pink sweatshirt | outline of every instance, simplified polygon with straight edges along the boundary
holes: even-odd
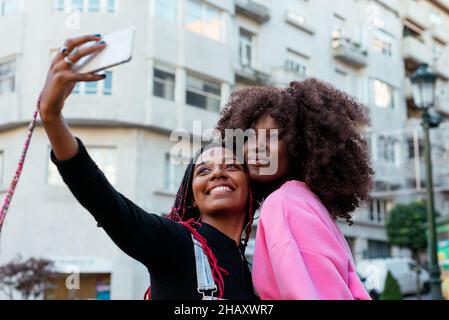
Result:
[[[347,300],[358,299],[370,300],[370,298],[356,272],[350,250],[345,239],[336,222],[318,198],[308,187],[305,183],[297,181],[289,181],[269,196],[262,206],[256,238],[252,275],[254,286],[261,299],[266,300],[332,300],[343,299]]]

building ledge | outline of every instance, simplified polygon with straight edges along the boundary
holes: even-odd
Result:
[[[358,43],[354,43],[347,39],[339,38],[341,39],[333,39],[333,54],[334,58],[339,60],[345,63],[353,66],[359,68],[366,67],[368,64],[368,55],[367,50],[364,50]]]
[[[269,21],[271,17],[269,9],[265,6],[261,4],[255,2],[251,0],[235,0],[236,13],[245,16],[260,23],[264,23]]]
[[[305,18],[293,12],[294,11],[287,10],[285,14],[285,21],[291,25],[311,35],[315,35],[315,31],[313,27],[306,23]]]

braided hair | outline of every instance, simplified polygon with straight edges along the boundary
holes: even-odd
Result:
[[[195,239],[201,243],[203,251],[206,256],[211,267],[213,278],[218,288],[218,298],[223,298],[224,292],[224,282],[223,275],[229,276],[229,272],[225,269],[219,266],[217,259],[207,243],[207,240],[199,233],[195,227],[200,226],[200,211],[193,205],[194,197],[192,185],[195,164],[199,157],[207,150],[215,148],[227,148],[226,143],[212,142],[201,148],[195,155],[188,164],[183,178],[175,199],[174,204],[168,216],[168,218],[185,226]],[[250,238],[254,217],[254,213],[257,208],[257,202],[254,198],[251,188],[249,173],[246,166],[243,165],[248,182],[249,189],[247,212],[245,223],[245,236],[242,240],[242,244],[245,249]],[[150,287],[144,295],[150,297]]]

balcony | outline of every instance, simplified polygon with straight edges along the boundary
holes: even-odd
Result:
[[[274,68],[272,72],[272,81],[275,85],[284,87],[289,85],[292,81],[301,81],[307,79],[307,74],[305,68],[306,67],[302,67],[298,64],[293,63],[293,61],[286,59],[284,66],[280,67]]]
[[[236,13],[247,17],[259,23],[264,23],[269,21],[271,17],[269,9],[265,6],[254,1],[250,0],[236,0],[235,5]]]
[[[411,36],[404,37],[402,50],[403,52],[403,56],[405,60],[409,60],[417,66],[422,63],[426,63],[430,65],[432,64],[432,53],[431,49],[418,39]]]
[[[247,84],[254,85],[268,84],[271,75],[271,71],[269,66],[265,64],[261,63],[249,63],[245,64],[239,59],[233,60],[233,62],[236,81],[242,82]]]
[[[359,68],[366,67],[368,63],[368,54],[367,49],[363,48],[361,44],[348,38],[334,38],[332,42],[333,52],[334,58],[339,60],[354,67]]]
[[[285,21],[291,25],[311,35],[312,35],[316,32],[315,31],[313,27],[307,23],[304,17],[292,11],[288,10],[287,9],[285,16]]]
[[[429,13],[426,5],[423,5],[425,1],[421,0],[415,1],[405,0],[407,1],[403,1],[403,18],[411,22],[416,25],[423,30],[428,28],[430,25]]]

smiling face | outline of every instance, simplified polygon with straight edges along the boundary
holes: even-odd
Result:
[[[256,133],[256,139],[250,140],[245,144],[245,156],[250,176],[252,180],[261,183],[269,183],[285,179],[289,174],[289,164],[290,162],[286,142],[280,138],[275,130],[279,131],[279,127],[277,121],[269,115],[264,115],[256,121],[252,128]],[[271,167],[277,168],[276,172],[267,175],[268,170],[262,170]],[[265,143],[261,143],[261,134],[266,134]],[[277,139],[277,143],[271,143],[273,139]]]
[[[249,191],[248,186],[248,181],[243,166],[238,164],[232,151],[225,148],[217,147],[206,150],[202,153],[196,162],[193,174],[192,186],[194,198],[194,202],[202,214],[207,215],[239,214],[246,215],[247,200]]]

